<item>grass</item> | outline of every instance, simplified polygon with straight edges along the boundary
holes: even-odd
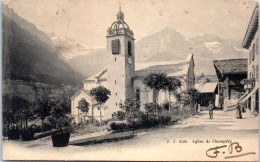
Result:
[[[80,146],[87,145],[103,143],[108,142],[112,142],[121,140],[130,139],[134,137],[135,136],[132,132],[131,130],[131,132],[127,132],[115,133],[109,134],[93,137],[88,138],[84,139],[77,140],[69,142],[70,145],[76,145]]]

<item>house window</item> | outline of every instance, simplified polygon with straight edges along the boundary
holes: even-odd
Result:
[[[116,81],[115,79],[115,83],[116,85]]]
[[[131,56],[132,54],[132,46],[130,41],[128,41],[128,55]]]
[[[252,53],[252,61],[254,61],[255,55],[255,44],[253,44]]]
[[[259,76],[258,71],[258,65],[256,65],[256,80],[258,80],[258,74]]]
[[[115,60],[116,62],[116,57]]]
[[[255,77],[255,68],[253,68],[252,77],[253,80]]]
[[[258,50],[259,47],[259,43],[258,45],[259,42],[257,37],[256,42],[256,55],[258,55],[259,49]]]
[[[117,96],[117,93],[114,94]]]
[[[116,105],[117,107],[117,102]]]
[[[249,64],[251,64],[251,60],[252,56],[251,58],[252,51],[250,49],[249,54]]]

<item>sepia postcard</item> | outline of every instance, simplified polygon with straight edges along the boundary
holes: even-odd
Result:
[[[2,160],[19,160],[99,161],[259,161],[259,61],[258,2],[254,0],[2,0]]]

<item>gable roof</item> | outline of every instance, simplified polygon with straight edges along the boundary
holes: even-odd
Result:
[[[257,5],[254,10],[251,17],[248,27],[243,40],[242,47],[248,49],[255,35],[257,30],[258,30],[258,5]]]
[[[200,89],[200,93],[214,93],[216,89],[217,85],[217,83],[205,83],[203,87]]]
[[[244,59],[235,59],[219,60],[214,60],[213,63],[214,66],[219,79],[222,75],[229,74],[243,74],[247,73],[247,60],[246,58]]]
[[[71,100],[74,99],[82,93],[83,93],[91,99],[93,99],[91,95],[90,96],[90,92],[91,91],[82,89],[78,91],[70,98]]]
[[[137,66],[135,73],[135,78],[139,78],[149,74],[150,73],[165,73],[169,76],[182,76],[186,74],[187,74],[189,67],[189,63],[190,61],[194,61],[193,58],[193,54],[191,53],[189,53],[186,59],[187,60],[169,61],[151,62],[149,62],[143,63],[143,68],[141,68]],[[140,62],[139,65],[140,67]]]
[[[167,75],[173,73],[179,72],[179,71],[183,70],[183,66],[187,65],[186,64],[186,62],[182,62],[177,64],[171,63],[173,64],[160,64],[160,62],[158,62],[158,65],[149,66],[149,67],[135,71],[135,77],[138,78],[143,77],[151,73],[166,73]]]

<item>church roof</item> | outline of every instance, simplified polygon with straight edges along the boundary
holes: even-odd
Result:
[[[87,81],[95,81],[99,79],[107,79],[107,75],[106,71],[107,73],[107,68],[105,68],[103,69],[97,73],[90,77],[85,80],[84,82]]]
[[[135,71],[135,78],[139,78],[149,74],[150,73],[166,73],[168,75],[172,73],[175,73],[181,71],[186,64],[186,62],[184,61],[176,63],[172,62],[173,63],[165,62],[152,62],[154,63],[150,66]],[[145,63],[143,64],[148,64],[149,66],[149,63]]]
[[[78,91],[69,99],[75,99],[76,97],[80,95],[80,93],[83,93],[87,96],[92,99],[92,95],[91,97],[90,92],[91,91],[82,89]]]

